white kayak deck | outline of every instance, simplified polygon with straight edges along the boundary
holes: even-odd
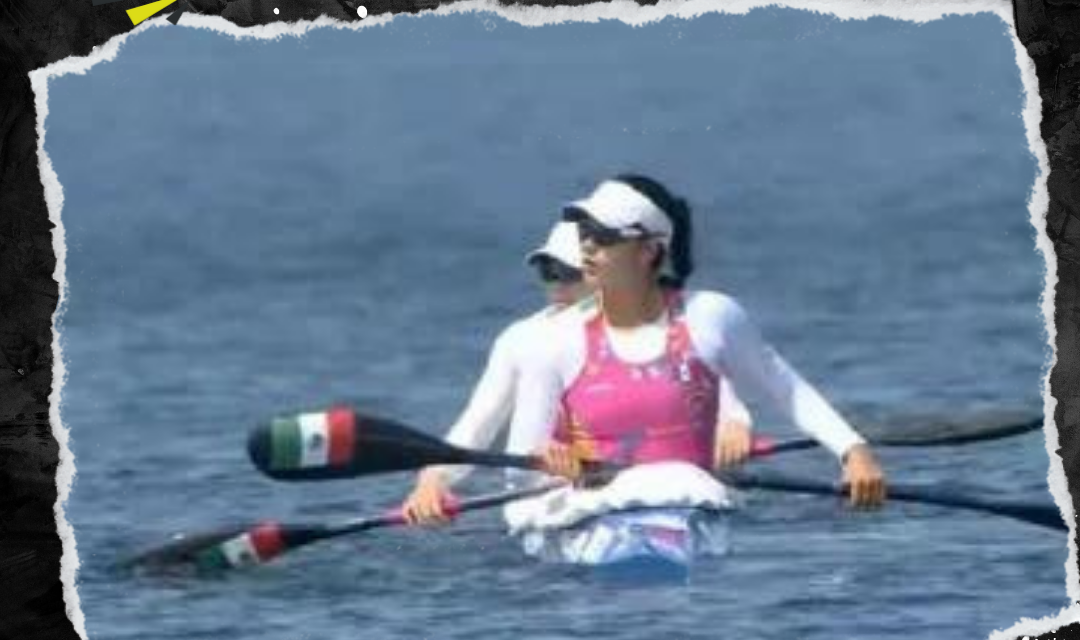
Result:
[[[605,486],[593,489],[559,488],[545,494],[506,505],[503,514],[510,534],[519,537],[526,553],[541,560],[597,567],[629,563],[658,563],[688,567],[695,557],[707,553],[722,553],[726,545],[726,525],[723,514],[734,507],[731,492],[706,471],[686,463],[666,462],[633,467],[621,473]]]

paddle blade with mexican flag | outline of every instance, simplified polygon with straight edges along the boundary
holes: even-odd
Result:
[[[429,464],[468,464],[472,459],[470,452],[456,448],[439,439],[389,419],[366,414],[361,415],[349,407],[335,407],[326,411],[294,414],[275,418],[253,430],[248,441],[249,457],[261,473],[278,480],[326,480],[352,478],[361,475],[418,469]]]
[[[222,570],[263,564],[280,555],[290,548],[304,543],[311,536],[309,531],[292,531],[275,521],[235,525],[191,536],[178,536],[169,543],[130,558],[120,564],[124,566],[158,570],[188,568],[200,573],[216,572]]]

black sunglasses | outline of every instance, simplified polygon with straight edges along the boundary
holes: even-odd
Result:
[[[544,283],[551,284],[555,283],[564,284],[571,284],[581,281],[582,277],[581,271],[557,260],[545,257],[536,261],[536,266],[540,278]]]
[[[620,229],[608,227],[601,224],[589,217],[583,217],[577,220],[579,237],[583,241],[589,241],[600,247],[609,247],[626,242],[651,237],[651,235],[637,228]]]

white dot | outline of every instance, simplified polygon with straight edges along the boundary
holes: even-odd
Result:
[[[278,8],[274,8],[274,14],[277,15],[279,14],[279,10]]]
[[[357,13],[360,19],[361,18],[362,19],[366,17],[368,13],[366,7],[362,5],[360,5],[357,9]]]

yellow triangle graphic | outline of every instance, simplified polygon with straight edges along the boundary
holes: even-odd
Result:
[[[178,0],[159,0],[153,3],[142,5],[126,11],[132,21],[133,25],[137,25],[157,13],[165,7],[176,2]]]

